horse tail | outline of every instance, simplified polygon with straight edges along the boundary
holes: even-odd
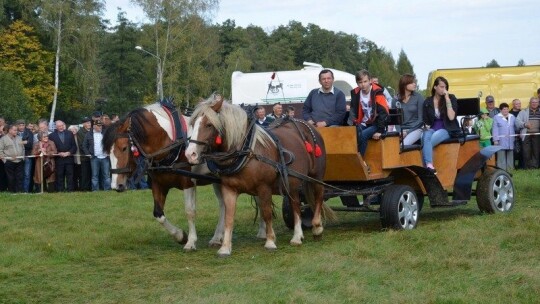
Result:
[[[307,202],[313,211],[316,208],[315,191],[315,184],[309,182],[305,182],[304,185],[304,194],[306,202]],[[321,205],[321,215],[322,219],[327,221],[330,222],[334,222],[338,220],[336,213],[323,201]]]

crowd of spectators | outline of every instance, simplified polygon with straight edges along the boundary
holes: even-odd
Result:
[[[113,114],[109,115],[96,112],[90,117],[85,117],[79,122],[68,127],[61,119],[56,121],[51,126],[46,119],[39,119],[36,124],[21,119],[10,123],[0,116],[0,191],[4,191],[24,193],[53,192],[89,191],[110,190],[111,186],[110,159],[108,154],[103,151],[102,140],[104,130],[119,119],[118,115]],[[138,184],[130,183],[134,189],[145,189],[149,187],[144,178]]]

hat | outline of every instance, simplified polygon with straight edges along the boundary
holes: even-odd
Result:
[[[88,117],[84,117],[82,121],[82,123],[91,122],[92,121],[91,118]]]
[[[24,119],[20,119],[15,121],[15,125],[24,124],[25,124],[25,120]]]
[[[483,115],[481,114],[488,114],[489,112],[485,109],[480,109],[478,116],[479,116],[479,117]]]
[[[494,102],[494,97],[492,95],[488,95],[486,98],[486,102]]]

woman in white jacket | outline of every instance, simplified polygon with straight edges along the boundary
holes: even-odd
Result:
[[[501,103],[499,107],[501,112],[494,116],[493,127],[492,132],[494,144],[502,147],[504,149],[497,152],[497,166],[508,171],[514,169],[514,161],[513,154],[515,135],[515,116],[509,113],[510,109],[508,103]]]

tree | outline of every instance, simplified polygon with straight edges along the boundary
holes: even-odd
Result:
[[[179,75],[172,75],[168,78],[168,62],[171,57],[180,59],[182,55],[187,56],[198,54],[181,54],[181,50],[196,51],[190,43],[196,42],[196,38],[207,41],[204,36],[193,36],[203,32],[201,28],[197,28],[196,32],[191,32],[196,26],[205,25],[196,18],[190,18],[193,16],[198,16],[203,20],[205,14],[217,8],[219,0],[133,0],[131,1],[142,8],[150,22],[151,31],[145,31],[144,34],[149,34],[154,46],[150,51],[154,55],[159,58],[157,62],[158,79],[164,79],[162,86],[167,85],[168,88],[161,88],[170,94],[180,88],[183,97],[188,104],[194,92],[190,86],[180,86],[175,80]],[[190,57],[190,63],[194,68],[199,58]],[[197,72],[192,76],[200,75],[197,70],[193,72]],[[211,45],[206,45],[207,48],[211,48]],[[196,23],[190,25],[191,21]]]
[[[60,91],[60,80],[61,68],[68,74],[75,72],[74,83],[81,90],[64,90],[64,92],[82,92],[82,94],[64,96],[64,106],[83,108],[81,102],[91,102],[93,98],[88,96],[99,90],[98,86],[99,74],[97,60],[97,49],[98,37],[102,26],[100,16],[104,7],[103,0],[50,0],[48,1],[37,1],[34,10],[39,12],[39,19],[42,23],[52,34],[55,51],[55,61],[54,92],[52,104],[50,122],[52,123],[55,117],[56,108]],[[66,63],[72,64],[66,70],[61,67],[61,59]],[[70,77],[70,74],[63,77]]]
[[[518,62],[517,66],[522,67],[520,66],[525,66],[526,64],[523,59],[520,59]]]
[[[123,114],[134,108],[143,104],[144,95],[152,94],[152,90],[148,87],[147,83],[152,81],[153,76],[149,78],[145,73],[145,60],[135,48],[140,37],[140,33],[138,27],[127,19],[124,12],[120,11],[117,17],[117,24],[104,38],[104,42],[107,47],[102,49],[100,55],[100,62],[103,73],[103,77],[101,78],[102,96],[106,101],[103,105],[103,110],[109,113],[116,113]]]
[[[486,68],[500,67],[500,66],[495,59],[492,59],[491,61],[486,64]]]
[[[0,62],[2,70],[11,72],[21,80],[24,88],[23,90],[27,97],[30,104],[31,112],[30,117],[35,118],[41,117],[46,114],[48,104],[53,92],[51,72],[52,54],[42,49],[42,47],[35,34],[33,28],[20,21],[14,21],[1,35],[2,44],[0,44]]]
[[[397,72],[401,75],[408,74],[415,75],[413,69],[413,67],[403,49],[401,49],[401,50],[398,57],[397,66]]]
[[[0,114],[8,121],[13,122],[18,119],[33,119],[32,110],[29,105],[30,104],[27,96],[24,92],[22,83],[12,72],[0,70],[0,96],[3,96],[0,99]]]

